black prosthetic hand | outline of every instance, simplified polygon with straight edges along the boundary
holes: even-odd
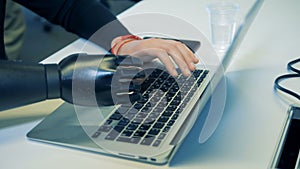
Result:
[[[129,102],[140,99],[139,87],[140,89],[140,82],[145,77],[141,68],[143,64],[138,58],[127,56],[101,55],[74,54],[64,59],[58,64],[28,64],[20,62],[0,61],[0,110],[12,108],[48,99],[61,98],[66,101],[72,103],[85,106],[96,106],[111,105]]]
[[[126,104],[132,101],[140,99],[141,96],[140,91],[140,81],[142,81],[145,76],[142,70],[143,62],[138,58],[127,56],[103,55],[74,54],[66,58],[59,63],[60,77],[61,98],[68,102],[79,105],[90,106],[98,106],[120,104]]]

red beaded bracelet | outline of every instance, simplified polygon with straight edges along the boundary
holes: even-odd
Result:
[[[117,55],[122,46],[129,42],[136,40],[140,40],[143,39],[139,37],[134,35],[125,35],[120,37],[121,39],[117,42],[115,43],[111,49],[111,53],[115,55]],[[116,50],[115,48],[118,46],[118,47]]]

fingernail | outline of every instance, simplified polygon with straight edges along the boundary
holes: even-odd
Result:
[[[190,70],[187,68],[185,68],[185,74],[186,76],[190,76],[191,74]]]
[[[178,74],[176,70],[173,70],[171,73],[172,76],[174,77],[178,76]]]
[[[197,67],[193,64],[195,63],[190,63],[190,66],[191,70],[195,70],[196,68]]]

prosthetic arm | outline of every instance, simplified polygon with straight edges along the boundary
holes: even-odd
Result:
[[[20,62],[0,61],[0,110],[3,110],[36,102],[48,99],[61,98],[66,101],[75,104],[86,106],[97,106],[110,105],[122,103],[128,103],[129,101],[138,100],[140,97],[139,89],[140,89],[140,82],[145,76],[142,69],[143,62],[137,58],[128,56],[101,55],[74,54],[65,58],[58,64],[28,64]]]

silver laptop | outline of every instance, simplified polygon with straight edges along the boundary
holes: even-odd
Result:
[[[170,76],[165,70],[161,69],[148,70],[147,79],[143,82],[142,87],[143,95],[142,99],[129,105],[122,105],[103,107],[99,108],[76,106],[66,103],[61,106],[30,131],[27,135],[29,139],[78,149],[107,155],[156,164],[163,164],[169,162],[189,132],[195,121],[210,98],[217,84],[221,81],[224,71],[228,66],[234,54],[263,3],[263,0],[257,0],[251,8],[238,29],[232,43],[224,57],[221,65],[214,69],[196,69],[189,78],[181,75],[175,78]]]

